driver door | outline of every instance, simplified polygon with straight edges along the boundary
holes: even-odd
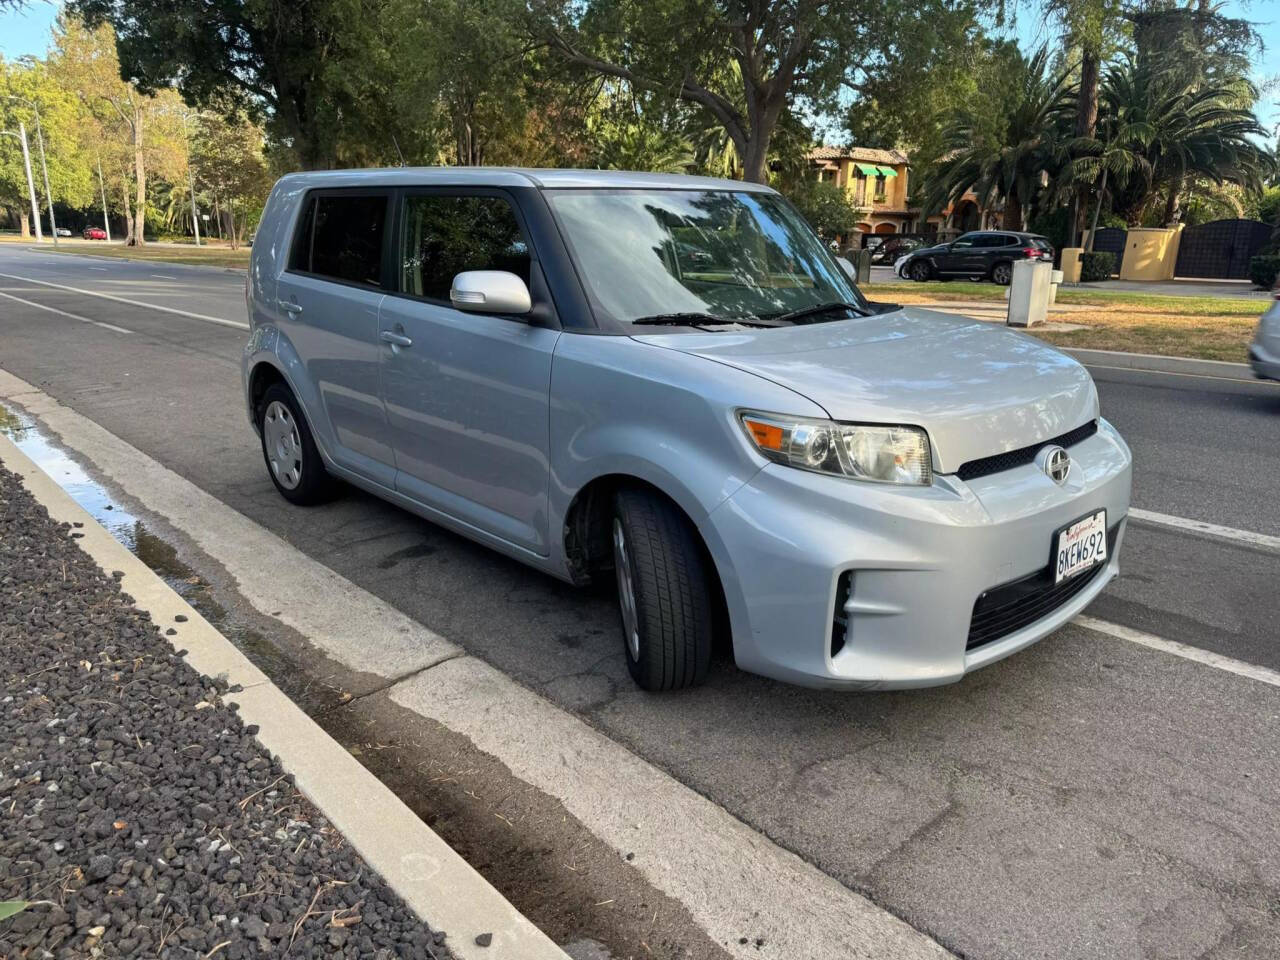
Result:
[[[394,286],[383,302],[379,320],[383,390],[397,468],[395,484],[397,491],[487,534],[545,556],[548,552],[548,464],[549,386],[553,351],[560,331],[537,325],[528,318],[457,311],[448,297],[454,275],[467,270],[505,270],[519,275],[531,288],[535,304],[547,297],[539,268],[511,199],[499,191],[441,189],[404,190],[397,198]]]

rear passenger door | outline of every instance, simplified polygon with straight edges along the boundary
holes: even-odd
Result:
[[[396,201],[397,252],[392,289],[380,311],[384,397],[395,446],[398,491],[490,535],[542,555],[548,554],[548,462],[549,386],[553,352],[560,330],[527,317],[488,315],[454,309],[448,297],[454,275],[467,270],[504,270],[517,274],[529,285],[535,306],[549,304],[549,296],[519,212],[511,197],[500,190],[435,189],[403,190]]]
[[[307,194],[294,234],[288,267],[276,283],[280,333],[289,340],[303,369],[291,375],[318,441],[336,464],[391,488],[394,481],[394,456],[380,390],[378,310],[384,296],[384,256],[390,236],[390,190],[319,190]]]

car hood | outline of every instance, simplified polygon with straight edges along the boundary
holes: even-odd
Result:
[[[945,252],[949,250],[949,245],[945,244],[924,247],[911,251],[911,255],[924,254],[935,254]]]
[[[832,420],[915,425],[928,430],[936,470],[952,474],[965,462],[1048,441],[1098,416],[1098,397],[1089,373],[1077,361],[1031,337],[991,324],[923,309],[907,308],[890,313],[841,321],[736,333],[692,333],[637,336],[638,340],[730,365],[790,388],[825,408]]]

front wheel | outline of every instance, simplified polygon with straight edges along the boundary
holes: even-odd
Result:
[[[669,500],[644,489],[624,489],[617,494],[612,525],[612,541],[625,653],[632,678],[643,689],[654,692],[684,688],[704,682],[709,667],[713,636],[709,573],[705,557],[690,522]]]
[[[907,272],[911,279],[918,282],[922,282],[930,280],[932,276],[932,270],[927,261],[919,260],[910,264]]]
[[[1000,285],[1010,285],[1012,276],[1012,264],[1006,262],[997,264],[992,268],[991,279],[996,283]]]

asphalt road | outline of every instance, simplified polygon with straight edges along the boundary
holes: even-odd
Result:
[[[612,600],[580,593],[360,493],[308,512],[289,507],[273,492],[244,413],[237,369],[243,331],[210,320],[243,321],[242,279],[234,274],[175,266],[51,256],[0,247],[0,296],[0,316],[0,366],[50,394],[341,574],[600,729],[771,837],[965,955],[978,957],[1261,956],[1280,954],[1279,759],[1280,691],[1072,628],[953,687],[918,693],[852,696],[801,691],[716,665],[709,686],[691,695],[655,699],[632,688],[619,653]],[[1136,508],[1280,536],[1280,477],[1274,466],[1280,431],[1280,388],[1273,385],[1095,370],[1104,410],[1134,448]],[[1099,618],[1279,670],[1280,553],[1133,521],[1122,550],[1122,576],[1089,611]],[[87,295],[67,287],[199,313],[199,320]]]

